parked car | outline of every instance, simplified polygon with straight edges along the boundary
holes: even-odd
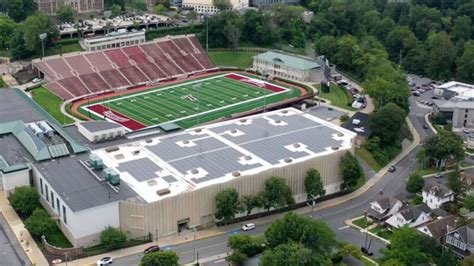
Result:
[[[432,96],[431,99],[439,99],[439,97],[437,96]]]
[[[393,165],[389,167],[388,172],[392,173],[396,171],[396,167]]]
[[[463,133],[468,134],[470,133],[470,130],[466,128],[463,128],[462,131]]]
[[[413,96],[418,97],[421,95],[418,91],[414,91],[412,94]]]
[[[247,231],[255,229],[255,224],[252,223],[248,223],[244,225],[243,224],[242,229],[243,231]]]
[[[113,259],[110,257],[104,257],[100,259],[99,259],[96,264],[98,265],[96,266],[108,265],[113,263]]]
[[[426,129],[428,129],[429,128],[427,124],[423,124],[423,128]]]
[[[438,179],[443,177],[443,174],[441,173],[437,173],[433,176]]]
[[[42,81],[42,80],[38,78],[34,78],[32,81],[32,83],[38,83]]]
[[[160,247],[157,245],[153,245],[149,247],[144,250],[144,254],[152,253],[153,252],[160,251]]]

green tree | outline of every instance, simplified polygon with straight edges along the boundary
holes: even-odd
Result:
[[[213,0],[213,4],[218,10],[222,11],[230,9],[232,6],[229,0]]]
[[[23,25],[25,45],[26,49],[30,51],[35,51],[39,52],[41,49],[41,41],[39,35],[43,33],[47,33],[47,40],[45,41],[45,45],[50,44],[50,40],[59,36],[59,32],[55,24],[51,19],[51,18],[44,13],[40,12],[37,12],[33,15],[28,17],[25,21]]]
[[[112,17],[115,17],[120,15],[122,11],[122,7],[121,6],[117,4],[113,4],[112,6],[111,4],[110,10],[112,14]]]
[[[282,244],[287,244],[291,242],[297,242],[302,244],[306,247],[324,256],[331,254],[333,249],[337,243],[334,232],[331,229],[324,221],[303,216],[291,212],[285,214],[282,218],[275,221],[271,224],[265,232],[265,237],[267,241],[269,248],[274,248]]]
[[[470,266],[474,265],[474,254],[469,255],[471,256],[465,258],[465,259],[461,261],[460,266]]]
[[[470,211],[474,211],[474,194],[471,194],[467,196],[464,201],[464,207],[468,209]]]
[[[9,48],[10,46],[12,37],[15,31],[18,27],[18,26],[12,19],[7,16],[0,16],[0,48],[2,49]]]
[[[406,184],[406,190],[410,193],[417,193],[421,192],[425,182],[422,176],[417,174],[414,174],[410,176]]]
[[[57,12],[57,17],[60,22],[74,22],[75,18],[75,10],[69,5],[65,4],[61,6]]]
[[[147,6],[145,2],[142,0],[132,0],[131,3],[132,8],[136,11],[145,11],[147,10]]]
[[[170,8],[171,4],[170,5],[170,0],[157,0],[156,3],[156,5],[162,5],[166,7],[168,9]]]
[[[451,33],[452,37],[455,41],[461,40],[465,40],[466,41],[471,39],[471,25],[472,21],[469,17],[464,15],[465,16],[460,16],[455,18],[453,28]]]
[[[362,170],[355,156],[350,153],[351,152],[347,152],[341,157],[340,166],[342,180],[341,189],[344,190],[348,190],[356,185],[357,183],[358,178],[361,176]]]
[[[248,257],[244,254],[238,251],[234,251],[232,254],[226,257],[226,261],[227,261],[233,265],[242,265],[247,259],[248,261]]]
[[[264,266],[284,265],[301,266],[320,265],[324,265],[324,264],[317,262],[314,257],[315,257],[311,250],[307,248],[301,244],[292,242],[286,244],[282,244],[273,249],[266,251],[260,259],[259,265]],[[330,263],[326,265],[331,265]]]
[[[275,208],[279,208],[284,207],[288,205],[294,204],[294,200],[291,189],[286,183],[285,179],[281,177],[273,176],[265,180],[265,188],[263,196],[267,202],[268,200],[268,206]]]
[[[197,12],[193,10],[194,11],[190,11],[186,16],[187,20],[190,21],[191,25],[194,25],[194,23],[198,18],[199,16]]]
[[[391,242],[391,248],[382,250],[383,255],[382,260],[384,262],[391,260],[395,260],[399,261],[403,265],[416,265],[426,263],[430,261],[430,256],[423,252],[423,244],[425,238],[416,229],[408,227],[402,227],[394,232],[390,240]]]
[[[462,55],[457,61],[457,77],[462,81],[471,83],[474,82],[474,41],[469,41],[465,43],[464,47],[464,51]]]
[[[369,127],[372,133],[370,137],[379,137],[382,145],[387,145],[389,146],[400,143],[403,137],[402,129],[404,128],[405,122],[405,111],[395,104],[389,102],[388,104],[379,109],[377,112],[371,114],[369,118]]]
[[[393,60],[398,61],[400,54],[405,55],[410,50],[416,47],[418,41],[412,31],[407,27],[398,26],[389,33],[387,37],[386,44],[388,50]]]
[[[17,22],[20,22],[24,20],[33,13],[36,8],[35,3],[31,0],[12,0],[9,4],[8,10],[8,14],[10,18],[11,18]]]
[[[259,198],[257,194],[257,196],[248,195],[250,196],[243,196],[241,199],[240,204],[244,211],[246,211],[246,214],[248,217],[254,208],[256,208],[261,207],[261,203]]]
[[[448,174],[448,185],[451,190],[456,194],[456,198],[463,190],[463,184],[461,180],[460,175],[459,169],[456,169],[456,170]]]
[[[27,50],[26,47],[24,36],[24,31],[20,28],[19,28],[15,30],[15,31],[10,42],[10,47],[11,55],[13,59],[21,59],[26,58],[31,55],[31,51]]]
[[[166,251],[160,250],[160,251],[149,253],[142,257],[140,265],[143,266],[179,266],[178,262],[179,258],[175,251]]]
[[[168,10],[167,9],[165,6],[161,5],[155,5],[153,9],[156,14],[166,14],[164,13]]]
[[[324,196],[326,192],[324,188],[324,186],[321,180],[321,177],[319,173],[316,169],[312,168],[307,171],[307,172],[306,176],[304,180],[305,191],[307,194],[307,199],[310,200],[318,198]]]
[[[238,47],[241,36],[242,35],[243,21],[238,15],[234,20],[228,20],[223,29],[223,31],[226,37],[228,43],[232,48],[236,48]]]
[[[227,222],[231,221],[235,216],[241,209],[239,199],[239,194],[235,189],[231,188],[222,191],[217,194],[215,198],[216,204],[216,210],[215,217],[220,220]]]
[[[227,243],[230,248],[235,252],[239,252],[246,255],[248,257],[252,257],[264,251],[265,245],[265,241],[264,237],[260,236],[254,236],[239,234],[234,235],[230,236]]]
[[[126,235],[122,232],[119,230],[109,226],[104,230],[101,233],[100,238],[101,244],[108,246],[110,245],[114,245],[122,243],[126,241]]]
[[[9,197],[10,205],[23,217],[27,217],[31,215],[36,208],[40,207],[39,195],[35,187],[30,187],[24,186],[26,187],[20,187],[16,188],[14,193]]]
[[[451,77],[451,73],[453,65],[455,58],[454,50],[454,46],[446,32],[441,32],[434,34],[429,39],[429,46],[430,46],[428,59],[427,66],[427,72],[432,78],[439,79],[448,79]]]
[[[25,221],[25,228],[34,236],[39,238],[40,237],[44,235],[46,235],[52,231],[53,231],[56,226],[55,222],[54,221],[44,209],[36,208],[32,213]]]
[[[445,166],[448,159],[452,158],[458,161],[462,160],[464,157],[464,146],[462,138],[453,132],[444,130],[440,130],[437,134],[429,137],[425,139],[422,150],[428,158],[435,161],[435,167],[441,168]]]

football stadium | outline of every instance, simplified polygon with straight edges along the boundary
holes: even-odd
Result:
[[[36,75],[44,80],[44,91],[55,94],[62,103],[61,111],[74,119],[74,123],[63,126],[24,91],[12,88],[0,90],[0,141],[0,187],[8,193],[17,187],[34,185],[38,192],[42,206],[57,220],[58,226],[74,247],[87,247],[97,245],[103,229],[109,226],[125,231],[129,239],[151,235],[155,238],[194,228],[205,228],[215,225],[216,195],[224,189],[233,188],[243,196],[259,194],[263,189],[265,181],[271,176],[280,176],[287,182],[297,203],[307,201],[303,183],[307,170],[313,167],[319,171],[327,195],[339,192],[341,181],[339,164],[342,154],[354,151],[354,134],[332,123],[295,108],[304,106],[311,95],[304,85],[258,69],[220,69],[213,64],[196,38],[191,35],[167,37],[140,44],[89,52],[73,53],[33,60],[32,68]]]

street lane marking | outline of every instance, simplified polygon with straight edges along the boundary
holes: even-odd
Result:
[[[349,228],[348,224],[347,226],[340,227],[339,230],[341,230]]]

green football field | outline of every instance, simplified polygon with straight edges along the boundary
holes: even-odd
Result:
[[[83,113],[91,113],[97,118],[103,118],[104,116],[133,130],[168,122],[175,122],[182,127],[187,128],[223,117],[257,108],[261,108],[265,105],[300,96],[300,90],[282,87],[269,83],[264,83],[256,79],[236,74],[223,74],[164,87],[160,87],[128,95],[95,102],[81,107]],[[127,119],[137,122],[143,126],[131,125]]]

